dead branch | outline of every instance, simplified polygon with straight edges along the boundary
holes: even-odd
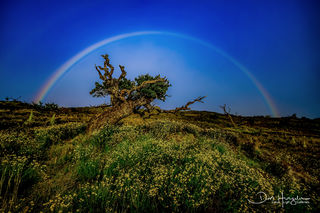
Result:
[[[225,114],[230,114],[231,109],[229,108],[231,107],[228,107],[228,111],[227,112],[226,108],[227,107],[225,103],[223,106],[219,106],[223,111]]]
[[[119,65],[121,72],[122,72],[118,79],[118,81],[119,81],[124,78],[125,78],[127,73],[124,68],[126,68],[124,66],[120,65]]]
[[[107,66],[108,67],[110,68],[110,72],[108,72],[109,75],[107,76],[111,79],[112,76],[114,71],[114,67],[110,64],[110,60],[108,56],[108,54],[104,55],[103,56],[104,60],[105,58],[104,67],[107,72],[108,70]]]
[[[206,96],[201,96],[197,98],[192,101],[187,102],[187,104],[181,107],[177,107],[176,109],[172,110],[163,110],[159,108],[158,110],[156,107],[150,105],[147,107],[145,106],[149,112],[150,109],[155,110],[157,111],[157,115],[159,115],[161,113],[177,113],[178,111],[187,110],[191,110],[190,105],[195,104],[193,103],[198,102],[205,103],[202,101],[205,97],[206,99]],[[150,113],[149,118],[151,115]],[[149,110],[148,108],[149,106]]]
[[[114,68],[110,63],[106,64],[109,66],[110,70],[109,74],[111,75],[109,77],[111,78],[113,74],[114,70]]]
[[[100,79],[104,81],[105,80],[106,80],[105,76],[103,75],[102,74],[98,67],[98,66],[95,65],[95,67],[99,75]],[[99,65],[99,67],[100,67],[100,66]]]
[[[192,101],[187,102],[187,104],[181,107],[178,107],[173,111],[176,112],[183,110],[189,110],[192,108],[188,107],[196,102],[200,102],[203,103],[202,99],[203,100],[206,96],[201,96],[199,97],[196,99],[195,99]]]
[[[109,80],[113,79],[112,78],[113,72],[114,72],[114,68],[110,63],[109,57],[106,53],[106,55],[102,55],[102,56],[105,60],[104,63],[104,67],[98,66],[95,65],[95,67],[99,74],[100,79],[104,81]],[[104,74],[102,75],[101,71],[104,71]],[[110,72],[109,70],[110,67]]]
[[[224,115],[225,113],[229,118],[234,127],[237,128],[237,126],[233,120],[231,114],[230,116],[230,111],[231,111],[230,107],[228,107],[228,111],[227,112],[226,108],[227,107],[225,103],[222,107],[221,105],[220,108],[224,111]]]

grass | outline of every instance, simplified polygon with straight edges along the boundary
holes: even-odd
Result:
[[[156,114],[143,118],[136,114],[122,120],[119,126],[107,126],[102,130],[91,135],[86,135],[86,122],[93,116],[104,109],[96,107],[86,108],[57,108],[54,104],[46,107],[28,105],[17,102],[0,102],[0,197],[0,211],[23,212],[152,212],[274,212],[316,212],[319,208],[319,162],[320,145],[319,120],[299,119],[295,117],[280,118],[232,116],[237,126],[232,125],[228,117],[217,113],[192,111],[175,114]],[[280,204],[267,203],[260,205],[249,204],[248,199],[253,200],[260,190],[271,196],[278,196],[282,191],[286,197],[310,197],[310,204],[286,205],[282,208]]]
[[[84,159],[79,162],[77,168],[77,176],[79,180],[84,181],[94,180],[98,175],[100,173],[99,166],[99,162],[98,160],[92,161],[93,160]]]

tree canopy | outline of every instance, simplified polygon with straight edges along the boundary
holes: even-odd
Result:
[[[95,97],[103,97],[110,96],[112,106],[118,105],[129,100],[134,101],[141,99],[146,99],[149,104],[156,99],[164,101],[168,95],[166,94],[168,89],[171,85],[166,77],[161,77],[160,75],[152,76],[148,74],[140,75],[133,80],[126,79],[126,72],[123,66],[119,65],[121,72],[120,76],[117,78],[113,77],[114,71],[114,67],[110,63],[108,55],[101,55],[105,60],[104,67],[99,66],[95,66],[100,78],[101,82],[95,82],[95,87],[89,93]]]

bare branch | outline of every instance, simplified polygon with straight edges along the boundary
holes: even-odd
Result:
[[[109,77],[111,78],[113,74],[114,70],[114,68],[109,62],[108,65],[110,69],[109,75],[110,73]]]
[[[108,67],[109,61],[108,55],[107,55],[103,58],[105,58],[104,65],[104,69],[105,71],[109,71],[107,65]]]
[[[101,70],[105,70],[103,71],[108,72],[108,68],[106,69],[107,68],[103,68],[100,66],[97,67]]]
[[[101,66],[96,66],[95,64],[95,67],[98,72],[99,76],[101,80],[106,80],[105,76],[101,74],[101,73],[98,67],[99,67]]]
[[[104,58],[105,58],[105,61],[104,66],[106,70],[108,69],[107,66],[110,68],[110,72],[108,72],[108,76],[110,80],[111,79],[114,72],[114,67],[110,64],[110,60],[107,54],[106,54]]]
[[[207,96],[202,96],[198,97],[197,99],[195,99],[192,101],[187,102],[187,104],[181,107],[178,107],[173,111],[176,112],[183,110],[190,110],[190,106],[189,108],[190,105],[196,103],[194,102],[199,102],[203,103],[203,102],[202,100]]]
[[[225,103],[222,107],[221,105],[220,107],[229,118],[234,127],[236,128],[237,126],[233,120],[231,114],[230,116],[230,111],[231,111],[230,107],[228,107],[228,111],[227,112],[226,108],[227,107]]]
[[[104,76],[106,80],[108,77],[110,81],[112,79],[113,71],[114,73],[114,68],[110,63],[109,57],[107,53],[106,55],[102,55],[102,57],[106,60],[104,61],[104,65],[103,69],[101,66],[98,66],[100,70],[104,70],[104,72],[105,72],[103,76]],[[109,70],[110,67],[110,72]]]
[[[120,65],[119,66],[120,68],[122,73],[121,74],[118,79],[118,81],[119,81],[124,78],[125,78],[127,73],[124,68],[126,68],[124,66]]]
[[[227,112],[226,108],[227,107],[225,103],[222,107],[221,105],[220,107],[224,112],[226,114],[230,114],[231,109],[229,108],[231,107],[228,107],[228,111]]]

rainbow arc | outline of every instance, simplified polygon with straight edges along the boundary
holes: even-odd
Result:
[[[192,41],[211,49],[217,53],[231,62],[249,78],[261,94],[264,100],[270,111],[274,117],[280,117],[277,109],[275,104],[270,95],[267,91],[263,86],[246,67],[239,62],[234,58],[222,50],[211,44],[202,40],[192,37],[187,35],[169,32],[157,31],[141,31],[137,32],[127,33],[107,38],[98,42],[86,48],[78,53],[63,64],[59,67],[45,83],[38,92],[33,101],[37,103],[42,101],[59,78],[65,73],[75,64],[93,51],[101,47],[116,41],[132,37],[147,35],[163,35],[176,37]]]

